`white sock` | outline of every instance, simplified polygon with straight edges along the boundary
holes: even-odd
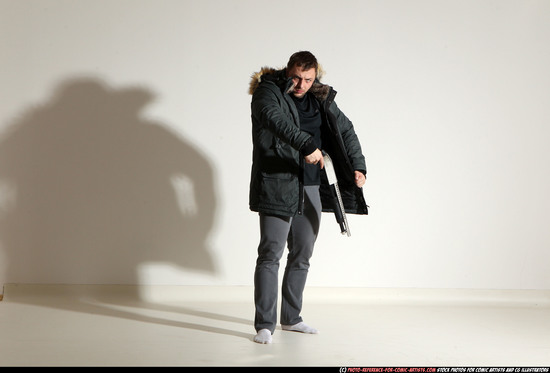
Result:
[[[289,331],[293,331],[310,334],[318,334],[319,332],[315,329],[309,326],[303,322],[300,322],[294,325],[281,325],[282,329],[285,330]]]
[[[255,342],[263,344],[267,344],[272,343],[272,335],[270,330],[268,329],[263,329],[259,330],[254,338]]]

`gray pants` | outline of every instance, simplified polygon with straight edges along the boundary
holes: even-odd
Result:
[[[302,321],[300,314],[302,306],[302,296],[306,281],[310,260],[319,229],[321,216],[321,203],[319,193],[319,186],[305,186],[304,191],[304,210],[302,215],[298,215],[294,218],[260,214],[260,231],[261,235],[254,277],[255,290],[254,294],[256,311],[254,324],[256,331],[263,329],[269,329],[273,334],[277,321],[278,277],[279,263],[287,243],[289,251],[282,286],[281,317],[281,325],[293,325]]]

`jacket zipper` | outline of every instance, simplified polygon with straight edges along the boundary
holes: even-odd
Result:
[[[299,201],[297,215],[303,215],[305,199],[304,186],[300,176],[299,176]],[[290,98],[288,92],[292,84],[290,81],[287,84],[285,92],[288,94],[284,95],[285,99],[291,108],[295,105]],[[300,157],[300,169],[303,170],[304,166],[304,161],[303,157]],[[299,123],[299,116],[296,111],[292,111],[292,114]]]

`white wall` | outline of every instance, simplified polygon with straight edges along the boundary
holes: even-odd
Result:
[[[251,148],[248,85],[250,75],[264,65],[282,67],[292,52],[306,49],[314,52],[327,72],[324,81],[336,87],[338,104],[353,121],[367,157],[369,173],[365,194],[372,211],[368,217],[349,217],[353,237],[341,236],[332,216],[326,214],[309,277],[309,286],[549,289],[550,235],[547,216],[550,209],[550,149],[546,146],[550,133],[550,2],[543,0],[424,1],[392,0],[369,1],[145,0],[0,0],[0,131],[0,282],[190,284],[251,285],[258,235],[257,216],[247,209]]]

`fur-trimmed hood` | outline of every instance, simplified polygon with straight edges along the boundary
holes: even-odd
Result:
[[[262,67],[261,70],[252,74],[251,79],[249,85],[249,94],[253,95],[265,76],[269,75],[276,79],[276,78],[288,80],[286,76],[286,69],[278,69],[270,67]],[[319,65],[316,79],[309,91],[315,95],[320,101],[324,101],[327,97],[331,88],[331,87],[325,84],[320,82],[321,79],[324,75],[324,71]],[[292,90],[293,86],[289,89]]]

